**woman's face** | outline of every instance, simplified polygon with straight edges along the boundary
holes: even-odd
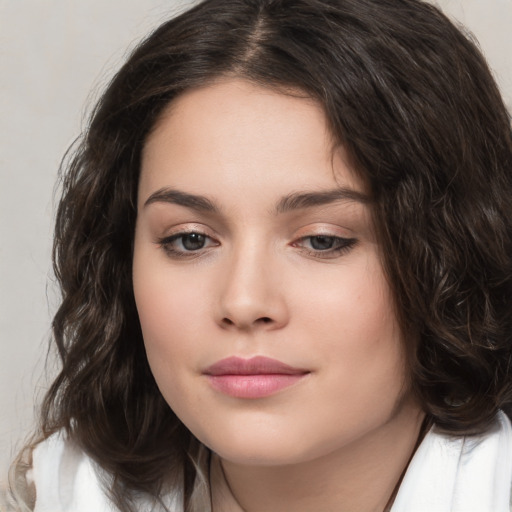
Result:
[[[410,414],[403,344],[372,226],[367,193],[341,148],[334,148],[322,109],[311,99],[278,93],[240,80],[222,80],[210,86],[189,91],[171,104],[149,137],[143,152],[133,266],[134,290],[149,363],[165,400],[196,437],[228,461],[253,464],[287,464],[309,460],[353,445],[401,416]]]

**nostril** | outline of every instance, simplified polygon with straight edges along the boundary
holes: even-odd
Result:
[[[232,320],[225,316],[222,320],[222,324],[224,324],[224,326],[230,326],[237,325],[242,328],[242,326],[241,322],[240,324]],[[259,317],[261,318],[257,318],[254,322],[253,325],[255,325],[259,323],[266,324],[272,323],[274,321],[269,317]]]

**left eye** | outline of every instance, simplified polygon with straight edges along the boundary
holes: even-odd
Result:
[[[333,236],[327,236],[320,235],[308,237],[311,247],[315,250],[323,251],[332,249],[335,245],[337,238]]]
[[[357,240],[352,238],[344,238],[331,235],[315,235],[303,237],[293,244],[296,246],[301,246],[305,251],[314,255],[316,254],[320,256],[336,255],[349,250],[356,244]]]

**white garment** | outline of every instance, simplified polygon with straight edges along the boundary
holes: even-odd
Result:
[[[407,470],[392,508],[391,512],[508,512],[512,510],[510,503],[512,476],[512,429],[510,420],[500,411],[492,428],[484,435],[473,437],[460,437],[448,436],[437,433],[435,427],[428,432],[415,454]],[[61,433],[57,433],[36,447],[33,456],[33,465],[30,477],[35,482],[37,497],[34,512],[113,512],[117,509],[109,502],[101,487],[98,469],[89,457],[65,440]],[[179,510],[177,501],[171,510]]]
[[[510,419],[501,411],[497,416],[492,428],[484,435],[472,437],[454,437],[436,433],[434,428],[427,434],[418,448],[409,465],[392,508],[390,512],[507,512],[511,511],[512,455],[512,430]]]
[[[34,482],[36,490],[36,501],[34,512],[113,512],[117,510],[106,497],[100,484],[99,474],[92,460],[72,443],[66,441],[62,433],[56,433],[37,446],[34,450],[32,468],[27,477]]]

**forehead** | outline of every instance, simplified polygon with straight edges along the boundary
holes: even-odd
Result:
[[[359,179],[352,170],[347,154],[342,146],[335,144],[322,107],[314,100],[295,91],[285,93],[255,85],[241,79],[226,79],[204,87],[193,89],[183,94],[170,104],[157,122],[144,147],[139,191],[141,200],[156,189],[170,185],[200,193],[218,191],[222,189],[240,193],[260,191],[265,194],[290,192],[290,188],[298,190],[332,188],[338,185],[359,190],[363,188]]]

